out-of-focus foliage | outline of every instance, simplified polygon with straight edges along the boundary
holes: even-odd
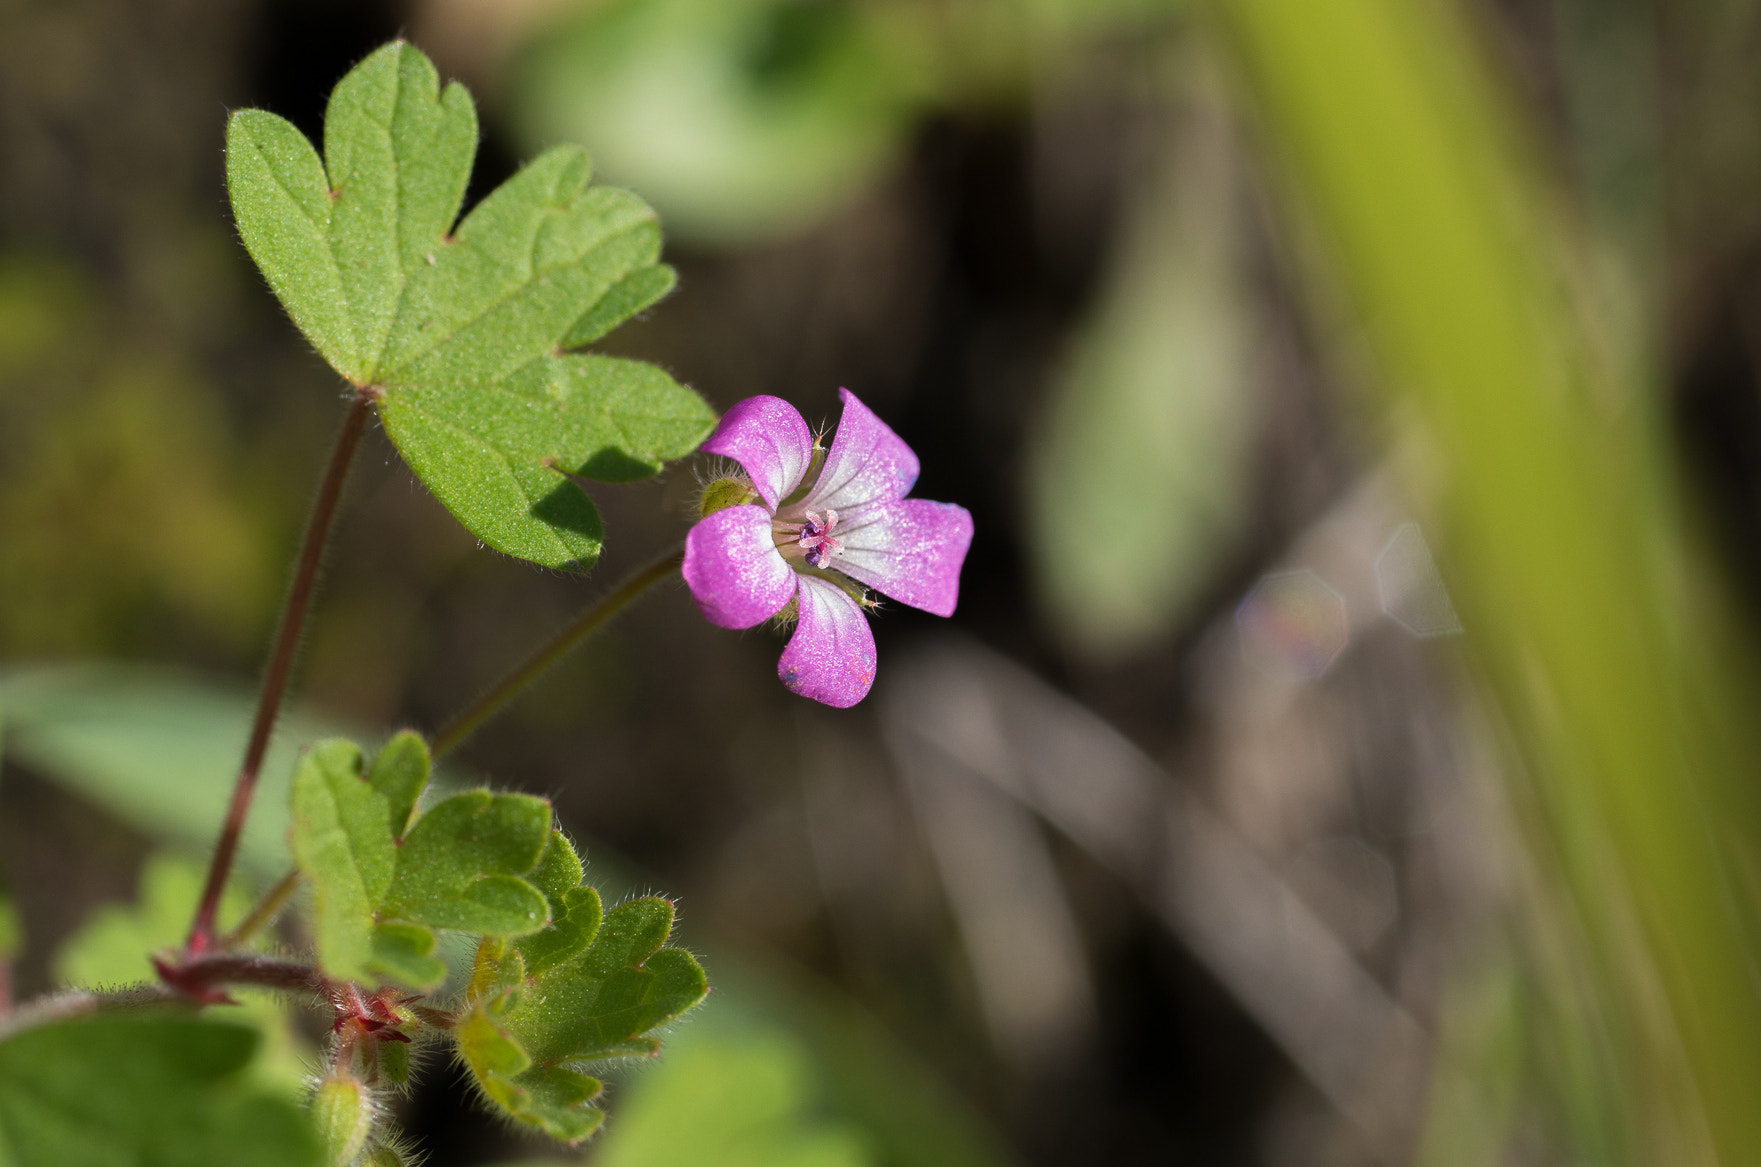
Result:
[[[203,886],[204,865],[182,854],[164,853],[151,856],[141,871],[137,903],[127,905],[112,903],[97,908],[55,956],[54,975],[65,984],[90,987],[116,987],[152,981],[156,977],[150,961],[153,954],[175,947],[183,940]],[[297,1100],[307,1085],[308,1066],[316,1054],[308,1041],[296,1034],[287,1003],[261,990],[236,990],[241,1006],[221,1011],[220,1019],[251,1024],[262,1035],[262,1053],[250,1066],[253,1078],[290,1100]],[[250,898],[234,885],[223,898],[218,920],[222,928],[232,928],[250,907]]]
[[[88,664],[9,670],[0,675],[0,715],[5,717],[7,755],[64,784],[155,837],[198,849],[208,845],[222,820],[249,727],[252,705],[250,695],[159,670]],[[241,841],[241,856],[258,877],[272,880],[287,866],[288,787],[298,746],[324,734],[312,720],[296,716],[285,719],[282,734],[265,763],[259,801]]]
[[[102,641],[145,611],[168,610],[180,620],[209,627],[232,639],[253,630],[274,587],[267,565],[267,537],[229,475],[238,467],[215,395],[198,370],[162,345],[112,343],[114,319],[76,268],[48,257],[0,253],[0,529],[6,530],[6,553],[0,557],[0,638],[16,652],[56,652]]]
[[[29,1164],[74,1163],[110,1167],[147,1163],[177,1163],[208,1167],[249,1162],[267,1167],[316,1167],[319,1152],[305,1118],[290,1101],[260,1091],[247,1074],[259,1043],[257,1032],[247,1027],[185,1015],[93,1017],[33,1028],[0,1040],[0,1149],[11,1163]]]
[[[629,1098],[623,1102],[616,1127],[595,1159],[596,1167],[686,1167],[711,1159],[728,1167],[869,1167],[873,1162],[858,1131],[845,1124],[813,1120],[807,1110],[813,1082],[813,1065],[798,1042],[780,1034],[763,1033],[739,1037],[721,1036],[692,1042],[671,1054],[661,1071],[633,1079]]]
[[[1248,372],[1253,321],[1241,284],[1241,190],[1228,116],[1215,82],[1188,64],[1170,82],[1188,98],[1133,199],[1094,318],[1072,342],[1046,412],[1028,482],[1036,573],[1051,615],[1078,646],[1097,653],[1117,654],[1163,632],[1179,620],[1236,533],[1245,493],[1249,428],[1257,406]]]
[[[689,239],[735,244],[794,231],[860,190],[901,145],[927,83],[921,32],[897,13],[872,4],[783,0],[620,0],[592,6],[531,46],[514,67],[512,104],[523,138],[536,145],[561,140],[585,143],[609,176],[642,192],[662,210],[670,229]]]

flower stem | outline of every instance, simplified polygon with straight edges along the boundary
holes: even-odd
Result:
[[[523,690],[594,631],[654,585],[677,572],[683,560],[683,549],[675,548],[631,576],[610,593],[593,603],[497,685],[452,719],[434,735],[431,745],[432,756],[437,759],[454,749]]]
[[[263,679],[249,741],[186,945],[186,953],[199,954],[212,947],[215,915],[232,864],[277,714],[284,697],[327,542],[347,475],[378,393],[370,388],[357,389],[335,446],[308,523]]]
[[[299,886],[301,874],[297,867],[289,870],[259,901],[236,927],[219,942],[218,949],[223,952],[233,950],[250,939],[271,921],[284,908]]]

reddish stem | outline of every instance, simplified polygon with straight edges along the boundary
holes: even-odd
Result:
[[[181,995],[202,1003],[221,1003],[225,1001],[224,985],[248,985],[290,992],[310,991],[316,993],[329,992],[330,984],[313,966],[271,957],[222,954],[189,958],[173,964],[169,952],[162,958],[156,957],[153,962],[162,982]]]
[[[277,715],[287,687],[322,560],[347,475],[378,393],[372,387],[357,389],[320,487],[306,531],[263,679],[251,734],[185,949],[189,955],[201,954],[213,945],[215,916],[234,858]]]

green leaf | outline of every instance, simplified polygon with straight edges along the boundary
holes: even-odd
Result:
[[[550,904],[551,927],[520,939],[518,946],[526,970],[536,975],[572,957],[591,942],[601,923],[602,909],[600,897],[596,889],[582,886],[583,870],[581,862],[572,846],[560,832],[553,831],[539,867],[528,877],[545,895]]]
[[[448,973],[446,963],[434,955],[437,945],[436,935],[429,929],[418,924],[377,924],[373,929],[371,940],[372,968],[401,983],[416,987],[427,987],[440,983]]]
[[[547,928],[552,918],[546,894],[519,877],[537,867],[550,837],[551,809],[542,798],[474,790],[445,799],[415,821],[400,842],[393,836],[394,824],[405,820],[427,781],[427,746],[412,734],[399,734],[382,750],[370,772],[358,747],[342,739],[319,743],[303,757],[293,787],[293,846],[299,867],[315,890],[313,925],[321,968],[334,977],[361,981],[383,976],[418,989],[444,980],[446,965],[435,956],[437,927],[504,937],[526,935]]]
[[[654,1055],[659,1045],[650,1032],[698,1003],[708,991],[702,970],[690,953],[663,946],[673,925],[672,903],[650,896],[626,903],[608,914],[583,951],[527,977],[521,951],[503,952],[488,941],[480,951],[467,1014],[455,1032],[461,1054],[487,1096],[512,1117],[569,1144],[583,1140],[599,1127],[604,1115],[592,1104],[600,1085],[574,1068],[577,1064],[618,1057]]]
[[[550,923],[549,905],[540,890],[518,877],[536,867],[550,835],[551,808],[545,800],[521,794],[496,794],[481,790],[458,794],[435,805],[414,824],[398,852],[397,871],[380,909],[387,918],[499,936],[519,936],[539,931]]]
[[[373,963],[375,912],[392,883],[399,856],[390,828],[389,799],[364,780],[362,753],[353,743],[338,739],[318,744],[303,757],[293,782],[293,848],[299,868],[311,882],[315,892],[314,927],[320,965],[331,975],[348,979],[365,979]]]
[[[714,425],[714,416],[693,392],[676,384],[663,370],[640,362],[595,355],[541,357],[488,386],[465,378],[404,386],[383,398],[379,407],[386,430],[415,473],[473,533],[498,550],[551,567],[583,569],[597,559],[603,530],[592,501],[557,469],[598,481],[623,482],[653,475],[665,461],[690,453]]]
[[[259,1040],[249,1028],[185,1016],[117,1015],[82,1019],[23,1031],[0,1042],[0,1157],[16,1167],[129,1167],[176,1164],[180,1167],[315,1167],[321,1156],[307,1120],[292,1103],[257,1092],[246,1074]]]
[[[532,989],[507,1018],[508,1031],[539,1064],[653,1054],[659,1043],[646,1034],[698,1002],[707,991],[703,971],[694,958],[682,949],[663,948],[675,918],[672,902],[656,896],[627,902],[606,915],[590,946],[577,956],[531,979]]]
[[[471,170],[477,123],[469,95],[455,83],[441,90],[435,69],[417,49],[396,41],[369,56],[338,85],[325,116],[325,162],[293,126],[269,113],[249,110],[234,114],[228,130],[228,185],[243,241],[295,322],[338,372],[358,386],[373,386],[386,431],[417,475],[472,533],[498,549],[552,567],[585,568],[600,554],[601,528],[596,508],[559,470],[597,481],[619,482],[647,476],[694,449],[715,421],[703,400],[652,364],[565,351],[594,341],[671,290],[673,273],[659,263],[660,231],[653,210],[630,192],[589,185],[591,165],[578,147],[549,150],[482,201],[449,236]]]
[[[414,730],[404,730],[393,736],[374,758],[367,771],[367,782],[388,801],[390,831],[395,838],[402,838],[406,831],[417,800],[429,781],[431,770],[431,759],[426,740]]]

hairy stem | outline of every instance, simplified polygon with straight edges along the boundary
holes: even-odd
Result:
[[[0,1040],[26,1030],[101,1013],[126,1012],[171,1006],[182,1007],[224,1000],[223,988],[228,985],[250,985],[286,992],[322,994],[331,986],[314,966],[267,957],[224,955],[198,956],[175,966],[155,960],[160,967],[161,983],[141,983],[113,990],[71,989],[25,1002],[0,1021]]]
[[[297,890],[302,877],[299,869],[295,868],[287,872],[259,901],[236,927],[219,942],[218,949],[223,952],[235,949],[249,940],[271,922],[287,904]]]
[[[247,985],[289,992],[325,992],[331,984],[313,965],[272,957],[235,954],[212,954],[191,958],[172,966],[157,961],[162,981],[185,994],[200,999],[206,991],[219,989],[229,985]]]
[[[465,710],[454,716],[434,737],[431,744],[432,756],[437,759],[455,748],[512,700],[518,694],[602,625],[653,586],[677,572],[683,560],[683,550],[676,548],[634,574],[607,595],[596,601],[555,635],[522,664]]]
[[[224,885],[229,875],[275,720],[283,700],[314,591],[323,555],[352,460],[367,423],[377,391],[367,387],[356,391],[330,460],[306,530],[262,682],[252,730],[186,946],[186,953],[199,954],[212,947],[215,916]]]

